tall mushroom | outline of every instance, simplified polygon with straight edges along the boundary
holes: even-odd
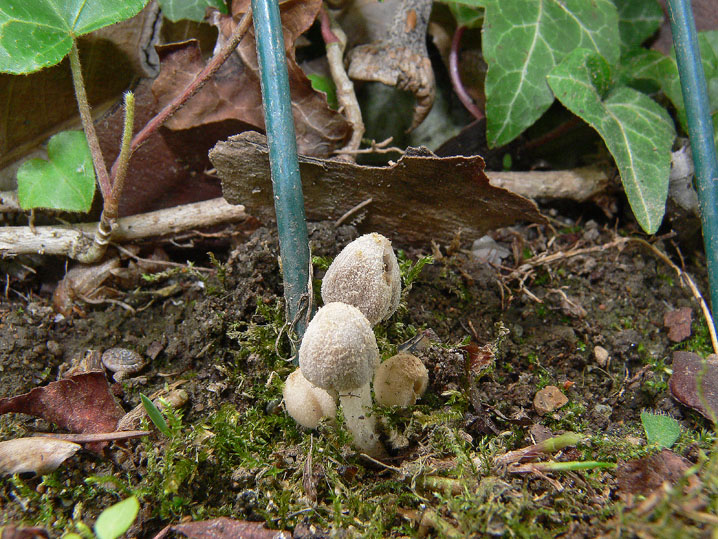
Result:
[[[369,322],[358,308],[339,302],[332,302],[318,310],[306,329],[299,352],[300,371],[309,382],[325,390],[338,392],[347,428],[353,436],[355,446],[372,457],[381,457],[385,455],[385,451],[378,437],[375,418],[371,414],[372,401],[370,385],[376,367],[379,361],[379,352],[374,334]]]
[[[398,263],[390,242],[387,238],[377,233],[371,233],[362,236],[353,241],[342,250],[329,267],[322,282],[321,292],[324,303],[341,302],[352,305],[359,309],[369,321],[372,326],[390,317],[396,310],[400,302],[401,280]]]

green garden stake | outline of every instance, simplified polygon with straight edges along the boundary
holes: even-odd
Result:
[[[718,164],[716,160],[716,154],[705,75],[702,67],[694,20],[689,0],[668,0],[667,4],[674,43],[677,63],[686,111],[689,135],[694,161],[697,191],[699,202],[710,289],[711,307],[715,324],[718,307]]]
[[[251,0],[258,55],[268,148],[280,247],[288,321],[292,324],[300,341],[303,335],[309,315],[306,311],[309,306],[310,257],[301,180],[297,156],[296,142],[281,20],[277,0]]]

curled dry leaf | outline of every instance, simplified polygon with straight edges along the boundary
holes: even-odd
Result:
[[[411,92],[416,100],[413,119],[409,130],[416,128],[426,117],[432,108],[435,97],[435,80],[426,45],[426,33],[433,0],[403,0],[394,16],[393,22],[384,39],[368,44],[355,47],[349,54],[350,63],[348,73],[352,79],[378,82]]]
[[[161,531],[154,539],[159,539],[165,537],[171,532],[192,539],[228,539],[233,538],[254,539],[291,539],[292,533],[287,531],[271,530],[264,527],[263,523],[236,520],[225,517],[222,517],[205,521],[189,522],[169,526]]]
[[[64,461],[75,454],[82,446],[72,442],[44,437],[29,437],[0,442],[0,475],[8,475],[31,472],[41,476],[51,472],[58,468]]]
[[[113,397],[104,374],[100,372],[83,373],[36,388],[27,393],[13,397],[0,399],[0,415],[11,412],[22,413],[42,418],[74,433],[101,433],[114,431],[119,420],[125,414]],[[107,443],[88,444],[88,448],[99,452]]]
[[[120,264],[119,258],[113,257],[101,263],[92,265],[78,265],[69,270],[65,276],[58,284],[53,295],[53,305],[57,311],[65,316],[69,316],[77,301],[87,298],[92,298],[98,291],[102,285],[111,275],[111,270],[118,268]]]
[[[299,152],[307,155],[326,156],[344,145],[350,134],[349,124],[340,113],[330,109],[323,94],[314,90],[310,82],[294,58],[295,40],[311,26],[319,11],[321,0],[288,0],[280,4],[295,125]],[[264,122],[258,62],[253,28],[251,28],[238,47],[213,78],[181,109],[164,126],[178,130],[229,119],[239,120],[256,128],[264,129]],[[161,108],[171,101],[196,75],[205,66],[196,40],[159,48],[162,65],[160,73],[151,88]],[[219,29],[218,44],[230,35],[241,15],[249,6],[249,1],[233,2],[233,17],[214,14],[214,20]]]
[[[678,351],[673,354],[672,374],[669,382],[669,386],[672,396],[685,405],[697,411],[707,418],[714,421],[718,415],[718,359],[714,354],[704,359],[693,352]]]

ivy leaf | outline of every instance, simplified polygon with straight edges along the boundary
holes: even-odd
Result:
[[[653,233],[658,229],[664,215],[670,165],[670,151],[675,135],[673,123],[667,112],[647,96],[631,88],[620,86],[607,91],[610,86],[610,66],[602,56],[585,49],[577,49],[549,74],[548,83],[562,104],[593,127],[601,136],[617,164],[628,200],[639,223],[646,232]]]
[[[483,10],[476,6],[467,5],[466,3],[458,2],[450,2],[448,6],[454,17],[458,26],[463,26],[469,28],[479,28],[483,23]]]
[[[622,51],[627,51],[640,46],[648,38],[657,31],[661,24],[664,17],[662,9],[656,0],[612,0],[618,9],[619,25],[619,31]]]
[[[221,13],[228,14],[226,3],[222,0],[160,0],[159,2],[163,15],[168,19],[173,22],[185,19],[200,22],[204,20],[207,7],[212,7],[218,9]]]
[[[115,539],[123,535],[130,527],[136,518],[140,508],[138,500],[134,495],[109,507],[101,512],[96,521],[94,527],[95,533],[98,539]]]
[[[47,146],[48,160],[32,159],[23,163],[17,172],[18,198],[20,205],[23,209],[43,208],[77,212],[88,212],[91,206],[95,190],[95,174],[91,154],[83,131],[63,131],[51,137]]]
[[[578,48],[585,48],[599,53],[611,63],[617,63],[619,56],[618,13],[611,0],[531,0],[486,0],[485,22],[483,28],[483,51],[488,67],[485,85],[486,94],[487,138],[491,146],[499,146],[508,143],[539,118],[552,104],[554,97],[545,78],[569,53]]]
[[[60,62],[70,50],[73,38],[135,16],[147,4],[148,0],[0,0],[0,72],[23,74],[33,72]]]

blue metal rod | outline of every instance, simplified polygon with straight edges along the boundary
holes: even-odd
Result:
[[[689,0],[668,0],[667,4],[687,118],[689,136],[692,149],[701,217],[713,316],[715,323],[718,307],[718,167],[705,76],[701,62],[695,24]]]
[[[260,71],[265,121],[278,230],[284,282],[284,294],[288,310],[287,316],[301,341],[306,326],[308,298],[310,254],[301,180],[297,156],[296,140],[280,13],[277,0],[251,0]]]

